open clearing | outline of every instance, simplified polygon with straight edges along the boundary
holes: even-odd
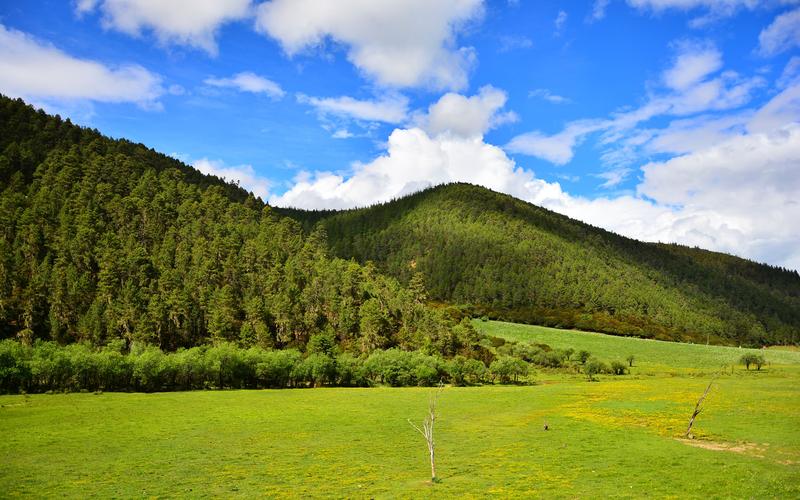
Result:
[[[760,372],[730,368],[718,379],[693,430],[699,439],[689,443],[680,439],[694,404],[708,382],[708,374],[720,359],[733,359],[726,348],[669,344],[554,330],[546,335],[561,336],[565,346],[585,348],[605,359],[622,359],[632,352],[641,363],[630,376],[605,376],[593,384],[572,376],[539,373],[533,378],[555,382],[528,386],[447,387],[441,396],[437,435],[439,484],[430,485],[425,444],[405,419],[422,420],[429,388],[314,389],[127,394],[67,394],[0,397],[0,487],[1,496],[134,497],[146,496],[413,497],[487,496],[508,497],[800,497],[800,352],[768,351],[772,364]],[[535,340],[559,346],[558,342],[536,336]],[[506,324],[487,323],[490,328],[507,329]],[[518,326],[517,337],[531,327]],[[675,373],[663,372],[672,365]]]

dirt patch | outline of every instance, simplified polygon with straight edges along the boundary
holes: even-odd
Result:
[[[744,442],[730,442],[690,439],[684,439],[680,438],[678,441],[690,446],[718,451],[726,451],[736,453],[744,454],[760,458],[764,457],[763,453],[768,444],[760,445],[756,443]]]

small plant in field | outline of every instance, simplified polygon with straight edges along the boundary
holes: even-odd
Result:
[[[428,412],[420,427],[418,426],[409,419],[407,419],[408,423],[425,438],[426,444],[428,449],[431,469],[431,483],[439,483],[440,481],[436,474],[435,455],[434,427],[437,416],[437,409],[436,407],[438,398],[444,387],[444,385],[441,381],[436,392],[431,394],[429,398]]]

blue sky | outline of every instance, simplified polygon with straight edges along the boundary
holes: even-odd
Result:
[[[268,2],[244,0],[101,0],[4,2],[0,3],[0,90],[116,137],[126,137],[175,156],[204,171],[237,180],[272,204],[317,208],[339,208],[380,202],[436,183],[461,180],[481,184],[626,235],[650,241],[672,241],[724,251],[797,270],[800,263],[800,2],[789,0],[645,0],[575,1],[385,0],[275,0]]]

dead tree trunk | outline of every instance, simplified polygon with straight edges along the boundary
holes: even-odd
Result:
[[[422,423],[421,428],[408,419],[409,424],[422,435],[425,439],[429,454],[431,469],[431,482],[437,482],[435,460],[435,451],[434,428],[437,415],[436,410],[437,400],[444,387],[443,383],[440,382],[438,389],[433,393],[429,397],[428,413]]]
[[[697,402],[694,410],[691,417],[686,431],[683,438],[688,438],[693,439],[693,435],[691,435],[691,430],[693,425],[696,418],[703,410],[703,404],[705,399],[709,393],[715,380],[716,380],[717,376],[715,376],[709,383],[707,387],[702,395]]]

